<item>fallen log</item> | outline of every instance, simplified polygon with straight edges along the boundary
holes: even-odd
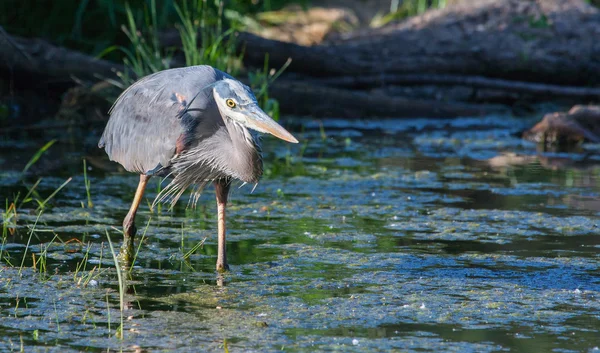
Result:
[[[442,10],[434,10],[397,24],[349,35],[345,41],[308,47],[265,39],[245,32],[238,36],[245,49],[245,62],[260,67],[263,62],[265,54],[269,54],[270,62],[274,67],[281,66],[291,57],[293,61],[287,70],[315,77],[331,77],[348,76],[352,77],[375,76],[383,77],[395,74],[445,74],[489,77],[531,82],[589,86],[600,83],[600,45],[597,40],[600,33],[600,10],[582,0],[463,0]]]
[[[1,26],[0,28],[0,71],[4,72],[7,77],[24,74],[30,77],[36,77],[58,81],[72,82],[76,79],[85,79],[95,81],[106,78],[117,79],[116,72],[124,70],[122,65],[95,58],[80,52],[57,46],[40,39],[30,39],[8,34]]]
[[[358,118],[367,117],[446,117],[479,116],[497,113],[508,113],[508,109],[504,106],[488,104],[473,104],[458,102],[447,102],[430,99],[415,99],[403,97],[393,97],[375,92],[354,91],[293,81],[278,79],[272,86],[269,94],[278,100],[284,112],[292,114],[326,117]]]
[[[349,116],[456,116],[485,114],[498,111],[498,106],[472,103],[492,101],[510,104],[533,96],[539,99],[569,98],[574,103],[600,101],[600,43],[596,39],[600,34],[600,11],[582,0],[463,0],[442,10],[429,11],[423,15],[376,29],[355,32],[334,42],[309,47],[266,39],[250,33],[238,33],[239,51],[245,53],[244,62],[249,66],[262,67],[266,53],[271,67],[279,67],[291,57],[293,62],[274,87],[271,95],[280,100],[283,114],[297,114]],[[35,39],[21,38],[2,32],[0,36],[0,75],[3,71],[9,79],[20,73],[73,83],[75,78],[97,81],[102,78],[114,78],[122,66]],[[488,90],[483,94],[446,95],[444,89],[428,98],[402,95],[402,89],[384,89],[388,87],[409,88],[435,84],[441,87],[462,87],[475,90]],[[160,39],[163,46],[180,47],[179,34],[173,30],[163,34]],[[175,60],[172,66],[181,66],[183,62]]]
[[[269,93],[280,102],[282,114],[308,115],[318,117],[330,116],[343,117],[362,117],[383,116],[406,117],[414,116],[427,117],[439,117],[474,116],[507,111],[503,107],[492,105],[479,105],[456,102],[445,102],[424,99],[418,100],[400,97],[393,97],[374,92],[362,92],[345,90],[333,87],[325,87],[312,83],[295,82],[288,80],[277,80]],[[42,80],[51,80],[74,86],[79,81],[87,80],[93,82],[117,78],[117,73],[125,69],[122,65],[95,58],[79,52],[56,46],[39,39],[28,39],[10,35],[5,32],[0,35],[0,42],[6,50],[0,51],[0,72],[8,73],[9,80],[21,75],[26,75],[33,86]],[[82,102],[95,98],[85,97],[86,93],[76,90]],[[80,108],[76,103],[67,105],[70,111],[76,111]],[[89,94],[97,95],[103,93],[90,91]],[[64,98],[74,96],[70,94]]]
[[[245,48],[245,62],[258,67],[262,66],[265,54],[269,54],[270,62],[274,67],[281,66],[291,57],[293,61],[288,71],[319,77],[406,74],[439,74],[474,75],[534,82],[580,85],[600,84],[600,46],[596,39],[600,33],[600,10],[582,0],[463,0],[442,10],[433,10],[405,21],[380,28],[351,33],[342,41],[307,47],[292,43],[270,40],[248,33],[239,33],[240,52]],[[175,30],[162,34],[161,43],[166,46],[180,47],[179,38]]]
[[[600,87],[563,86],[554,84],[547,84],[497,79],[489,78],[481,76],[470,76],[439,74],[390,74],[388,75],[368,75],[359,77],[353,76],[344,76],[318,79],[318,82],[331,86],[343,88],[360,89],[365,89],[391,85],[417,85],[466,86],[476,88],[483,88],[509,91],[515,93],[521,93],[531,95],[549,97],[571,97],[587,99],[600,99]]]

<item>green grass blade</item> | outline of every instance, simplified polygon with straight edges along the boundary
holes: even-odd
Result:
[[[45,207],[45,206],[49,200],[50,200],[61,190],[72,180],[72,177],[70,177],[57,188],[51,195],[47,197],[44,201],[40,202],[38,209],[39,210]]]
[[[121,269],[110,237],[108,231],[106,230],[106,234],[114,261],[118,279],[119,289],[120,313],[121,311],[121,333],[119,338],[122,339],[124,338],[123,322],[124,300],[124,286],[123,277],[121,273]]]
[[[22,172],[22,176],[23,175],[28,171],[30,167],[36,163],[40,158],[40,157],[58,140],[54,139],[47,143],[36,152],[29,161],[24,168]]]

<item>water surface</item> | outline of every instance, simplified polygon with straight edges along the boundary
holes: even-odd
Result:
[[[219,278],[216,274],[216,211],[213,188],[206,190],[196,207],[187,207],[187,196],[170,212],[166,206],[150,211],[149,206],[157,192],[158,181],[152,182],[137,217],[138,239],[144,234],[130,280],[126,282],[122,337],[118,281],[106,233],[118,247],[122,238],[117,229],[126,213],[139,178],[121,171],[93,147],[100,132],[47,131],[2,137],[1,146],[0,198],[6,219],[9,205],[17,199],[17,223],[4,229],[0,265],[0,351],[97,351],[118,350],[248,352],[286,351],[397,352],[451,351],[470,352],[522,351],[592,352],[600,347],[600,262],[598,159],[593,153],[539,153],[535,146],[520,139],[517,132],[531,124],[531,120],[493,116],[485,118],[344,121],[290,120],[301,144],[292,146],[265,136],[265,177],[252,193],[252,184],[232,189],[228,214],[228,254],[231,272]],[[58,139],[22,179],[20,172],[36,150],[53,137]],[[92,207],[88,207],[81,157],[87,158]],[[44,200],[71,176],[72,180],[42,207],[33,199]],[[39,178],[40,182],[26,203],[19,204]]]

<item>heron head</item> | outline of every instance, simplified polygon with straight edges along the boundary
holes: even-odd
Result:
[[[264,133],[268,133],[283,140],[294,143],[298,143],[297,139],[265,113],[259,106],[256,98],[249,87],[236,80],[225,78],[217,82],[213,87],[213,94],[219,110],[224,119],[228,118],[250,129]]]

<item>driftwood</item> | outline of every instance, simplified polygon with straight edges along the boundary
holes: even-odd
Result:
[[[600,106],[586,106],[576,105],[566,113],[560,112],[546,114],[541,121],[531,128],[523,133],[523,138],[547,145],[563,145],[567,146],[577,144],[583,141],[598,143],[600,142]]]

